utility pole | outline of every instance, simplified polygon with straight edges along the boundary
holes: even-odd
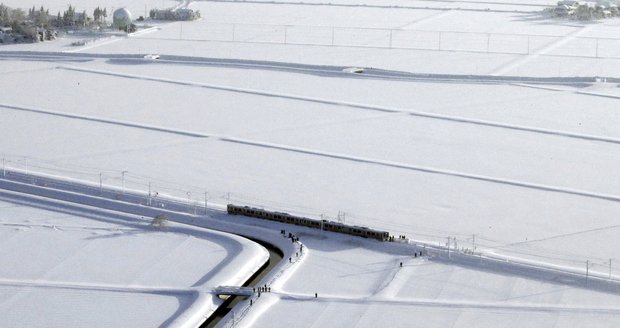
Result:
[[[472,236],[472,251],[475,251],[475,239],[476,235],[474,233]]]
[[[99,181],[100,187],[99,185],[100,192],[100,196],[103,196],[102,187],[102,173],[99,173]]]
[[[597,59],[599,56],[599,40],[597,37],[596,42],[596,51],[595,55]]]
[[[589,268],[589,260],[587,260],[586,263],[586,287],[588,284]]]
[[[205,215],[207,215],[208,205],[207,206],[208,196],[208,192],[205,192]]]
[[[491,34],[489,33],[487,33],[487,38],[486,42],[487,40],[486,47],[486,52],[489,53],[490,49],[490,40]]]
[[[125,174],[129,172],[127,171],[126,170],[121,172],[122,180],[121,178],[122,182],[122,192],[124,195],[125,191]]]
[[[151,198],[151,183],[149,180],[148,189],[148,203],[147,201],[148,206],[151,206],[152,203]]]
[[[443,33],[439,32],[438,43],[438,51],[441,51],[441,44],[442,34]]]
[[[527,39],[527,53],[529,56],[530,52],[530,37],[528,34]]]
[[[185,194],[187,194],[187,199],[188,213],[192,214],[191,213],[190,199],[191,193],[189,191]]]
[[[451,238],[449,235],[447,238],[447,253],[449,260],[450,258],[450,248]]]

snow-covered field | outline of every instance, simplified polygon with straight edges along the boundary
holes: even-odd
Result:
[[[60,203],[56,206],[8,192],[2,192],[0,204],[0,259],[4,264],[0,269],[0,321],[3,327],[121,326],[144,327],[163,325],[180,327],[199,324],[223,302],[215,295],[214,287],[241,284],[266,260],[267,253],[261,246],[236,236],[169,222],[163,227],[151,226],[152,219]]]
[[[319,326],[340,327],[375,327],[380,326],[403,327],[610,327],[619,325],[620,297],[615,294],[593,291],[501,272],[482,270],[411,257],[411,252],[379,246],[374,243],[345,240],[335,242],[318,235],[301,234],[301,238],[310,250],[300,267],[290,279],[275,292],[264,294],[263,298],[241,323],[246,327],[272,327],[276,321],[278,326],[313,327]]]
[[[544,17],[538,12],[555,1],[337,1],[325,2],[195,1],[190,6],[201,11],[204,18],[196,22],[158,23],[156,28],[134,36],[109,38],[76,49],[63,41],[31,45],[13,45],[0,47],[0,150],[7,166],[98,182],[119,187],[122,175],[127,188],[146,192],[150,183],[153,190],[198,203],[204,201],[221,204],[230,201],[319,217],[344,212],[346,222],[374,227],[436,245],[456,236],[458,247],[570,266],[606,274],[620,275],[616,217],[620,214],[620,180],[613,170],[619,163],[618,107],[620,67],[620,38],[616,34],[620,20],[616,18],[590,24]],[[307,276],[318,276],[310,256],[301,273],[284,286],[282,295],[271,294],[278,306],[256,312],[255,324],[266,326],[275,317],[302,307],[316,321],[336,319],[341,306],[351,313],[393,313],[395,317],[441,326],[447,322],[427,318],[448,306],[437,306],[422,316],[430,305],[420,303],[411,281],[436,272],[454,272],[461,288],[484,288],[488,299],[475,290],[462,296],[486,306],[457,306],[462,300],[440,292],[452,284],[450,277],[435,279],[422,299],[455,307],[453,324],[463,327],[478,317],[491,327],[502,318],[528,313],[534,325],[563,324],[595,317],[602,327],[617,314],[604,303],[593,305],[597,309],[549,315],[520,302],[496,303],[538,289],[565,287],[529,281],[515,290],[501,286],[522,284],[521,278],[452,267],[444,263],[414,261],[401,270],[404,289],[394,287],[393,294],[367,304],[360,300],[373,291],[397,260],[381,253],[367,255],[385,263],[363,287],[354,279],[336,284],[345,289],[331,294],[332,299],[298,300],[294,294],[312,294],[323,282],[300,286]],[[553,298],[552,306],[579,307],[576,299],[616,298],[577,288]],[[336,267],[366,251],[348,247],[340,256],[326,250],[324,257]],[[358,270],[373,271],[370,262],[355,269],[348,266],[335,275],[355,275]],[[459,282],[474,276],[489,286]],[[144,5],[161,6],[161,2],[133,4],[138,15]],[[366,68],[362,75],[342,71],[348,67]],[[145,54],[161,54],[161,60],[142,59]],[[378,323],[377,315],[369,314],[368,326]],[[114,0],[91,6],[120,6]],[[20,0],[22,8],[33,5]]]

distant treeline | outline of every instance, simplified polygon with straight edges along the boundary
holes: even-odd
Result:
[[[86,11],[77,12],[75,7],[69,5],[67,10],[63,12],[58,11],[56,15],[51,15],[49,11],[42,6],[38,9],[35,7],[29,8],[27,12],[19,8],[14,9],[0,3],[0,43],[31,42],[35,42],[55,39],[57,35],[57,30],[62,30],[84,28],[98,28],[106,25],[107,9],[98,7],[94,11],[92,17],[87,15]]]
[[[0,26],[7,27],[11,27],[15,30],[19,29],[19,25],[29,25],[42,28],[86,27],[99,26],[105,24],[105,20],[108,16],[107,9],[98,7],[94,11],[92,16],[88,16],[87,11],[77,12],[75,7],[69,5],[67,10],[63,12],[58,11],[56,15],[50,15],[49,10],[42,6],[38,9],[35,7],[30,8],[27,13],[23,10],[10,8],[0,3]]]

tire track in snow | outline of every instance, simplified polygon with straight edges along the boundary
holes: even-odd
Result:
[[[608,230],[612,230],[620,228],[620,225],[613,225],[609,226],[599,227],[596,228],[567,233],[556,235],[554,235],[542,238],[534,239],[506,244],[495,248],[500,249],[520,245],[528,245],[533,243],[542,242],[550,240],[563,238],[576,236],[584,234],[587,234],[595,232],[599,232]]]
[[[91,43],[76,49],[62,51],[65,53],[75,53],[99,47],[118,42],[119,41],[124,40],[128,37],[127,36],[119,37],[113,36],[104,40],[98,40],[94,41]]]
[[[64,53],[77,53],[85,50],[89,50],[95,48],[107,45],[131,38],[129,37],[139,36],[153,32],[158,31],[162,28],[159,27],[152,27],[132,33],[130,33],[124,36],[113,36],[104,40],[97,40],[91,43],[76,49],[68,50],[62,52]]]
[[[17,287],[43,288],[60,289],[65,289],[85,291],[117,292],[126,293],[141,293],[156,294],[179,295],[188,294],[192,295],[198,293],[198,290],[191,288],[186,289],[169,287],[149,287],[133,286],[102,284],[96,284],[52,281],[38,280],[31,280],[23,279],[19,280],[15,279],[0,279],[0,286]]]
[[[540,56],[569,42],[580,35],[590,30],[593,26],[587,26],[579,29],[561,38],[560,39],[532,52],[532,53],[527,55],[523,58],[519,59],[508,65],[506,65],[496,70],[489,75],[495,76],[504,75],[509,72],[522,65]]]
[[[610,314],[615,315],[620,314],[620,308],[616,307],[596,307],[561,305],[500,302],[483,302],[451,300],[415,299],[371,298],[351,298],[335,296],[322,296],[317,299],[312,295],[288,293],[272,292],[283,300],[321,302],[328,302],[352,304],[367,305],[412,306],[427,307],[468,309],[491,310],[521,311],[532,312],[561,312],[584,313]]]
[[[616,99],[620,99],[620,95],[616,95],[603,93],[595,91],[576,90],[558,87],[547,86],[535,85],[524,83],[515,83],[511,85],[522,87],[552,91],[561,92],[574,93],[574,94],[605,98]]]
[[[166,83],[205,88],[215,90],[248,94],[252,95],[315,103],[389,113],[407,114],[416,117],[431,119],[496,128],[513,130],[569,138],[610,143],[615,144],[620,144],[620,139],[602,136],[576,133],[565,131],[502,123],[493,121],[474,119],[465,117],[436,114],[428,112],[407,110],[399,108],[370,105],[366,104],[322,98],[302,96],[300,95],[271,92],[259,90],[218,85],[187,81],[169,79],[99,70],[89,69],[67,66],[59,66],[58,69],[126,78]]]
[[[141,129],[159,132],[174,134],[191,137],[206,138],[212,136],[210,135],[201,133],[182,130],[168,128],[144,124],[125,121],[108,119],[92,116],[74,114],[31,107],[19,106],[7,104],[0,104],[0,108],[48,115],[81,120],[107,124]]]

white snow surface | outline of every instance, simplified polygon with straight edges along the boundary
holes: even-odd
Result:
[[[56,210],[32,207],[27,203],[1,201],[0,228],[1,244],[0,259],[4,264],[0,269],[0,321],[3,327],[61,327],[69,325],[99,327],[119,326],[148,327],[163,325],[181,327],[199,323],[222,303],[212,291],[216,286],[242,284],[238,277],[251,275],[266,255],[263,248],[243,238],[171,222],[160,228],[150,226],[152,218],[133,217],[112,212],[94,212],[85,207],[83,216],[60,207]]]
[[[459,247],[573,267],[598,273],[618,275],[620,192],[614,170],[620,163],[618,122],[620,39],[616,35],[619,19],[588,23],[542,17],[539,12],[556,1],[397,1],[347,0],[316,2],[194,1],[189,7],[201,10],[203,18],[196,22],[156,23],[155,28],[133,36],[107,37],[81,48],[67,46],[74,36],[51,43],[0,47],[0,150],[7,166],[97,182],[120,188],[122,175],[127,188],[147,193],[148,188],[198,204],[235,202],[317,217],[345,212],[345,222],[378,228],[436,245],[456,236]],[[522,288],[502,288],[522,284],[522,278],[456,267],[436,262],[408,261],[391,295],[364,303],[400,259],[353,247],[344,252],[324,251],[325,271],[350,279],[327,285],[340,288],[337,292],[318,290],[332,299],[304,300],[325,283],[320,260],[307,259],[311,264],[283,286],[286,295],[267,295],[276,306],[254,314],[256,325],[268,325],[274,317],[307,308],[303,315],[318,320],[348,320],[352,316],[336,316],[346,306],[353,313],[368,313],[370,325],[387,311],[407,324],[473,326],[474,317],[483,326],[495,326],[526,312],[529,326],[616,324],[615,297],[584,289],[566,291],[548,282],[527,281]],[[551,290],[553,311],[538,311],[519,299],[506,306],[496,302],[539,290]],[[437,276],[423,296],[412,285],[424,275]],[[609,305],[593,302],[594,309],[573,311],[578,298],[609,301]],[[358,265],[350,264],[364,256],[382,263],[374,272],[371,261]],[[471,292],[453,298],[452,281]],[[93,6],[116,6],[115,2],[87,2]],[[470,297],[483,306],[461,306]],[[349,67],[364,68],[363,74],[346,73]],[[436,311],[453,313],[457,318],[438,316]],[[160,60],[144,59],[149,54],[160,54]],[[436,274],[443,271],[452,273],[449,278]],[[24,7],[40,4],[20,1]],[[284,315],[289,327],[294,318]]]
[[[333,327],[374,327],[386,325],[394,327],[570,327],[611,327],[619,324],[620,298],[617,293],[600,291],[554,282],[551,275],[546,279],[538,279],[488,267],[484,269],[442,261],[432,258],[412,256],[413,248],[401,248],[375,242],[338,237],[333,234],[300,230],[298,234],[307,250],[294,274],[280,286],[261,296],[238,326],[255,327],[287,326],[304,327],[328,326]]]

